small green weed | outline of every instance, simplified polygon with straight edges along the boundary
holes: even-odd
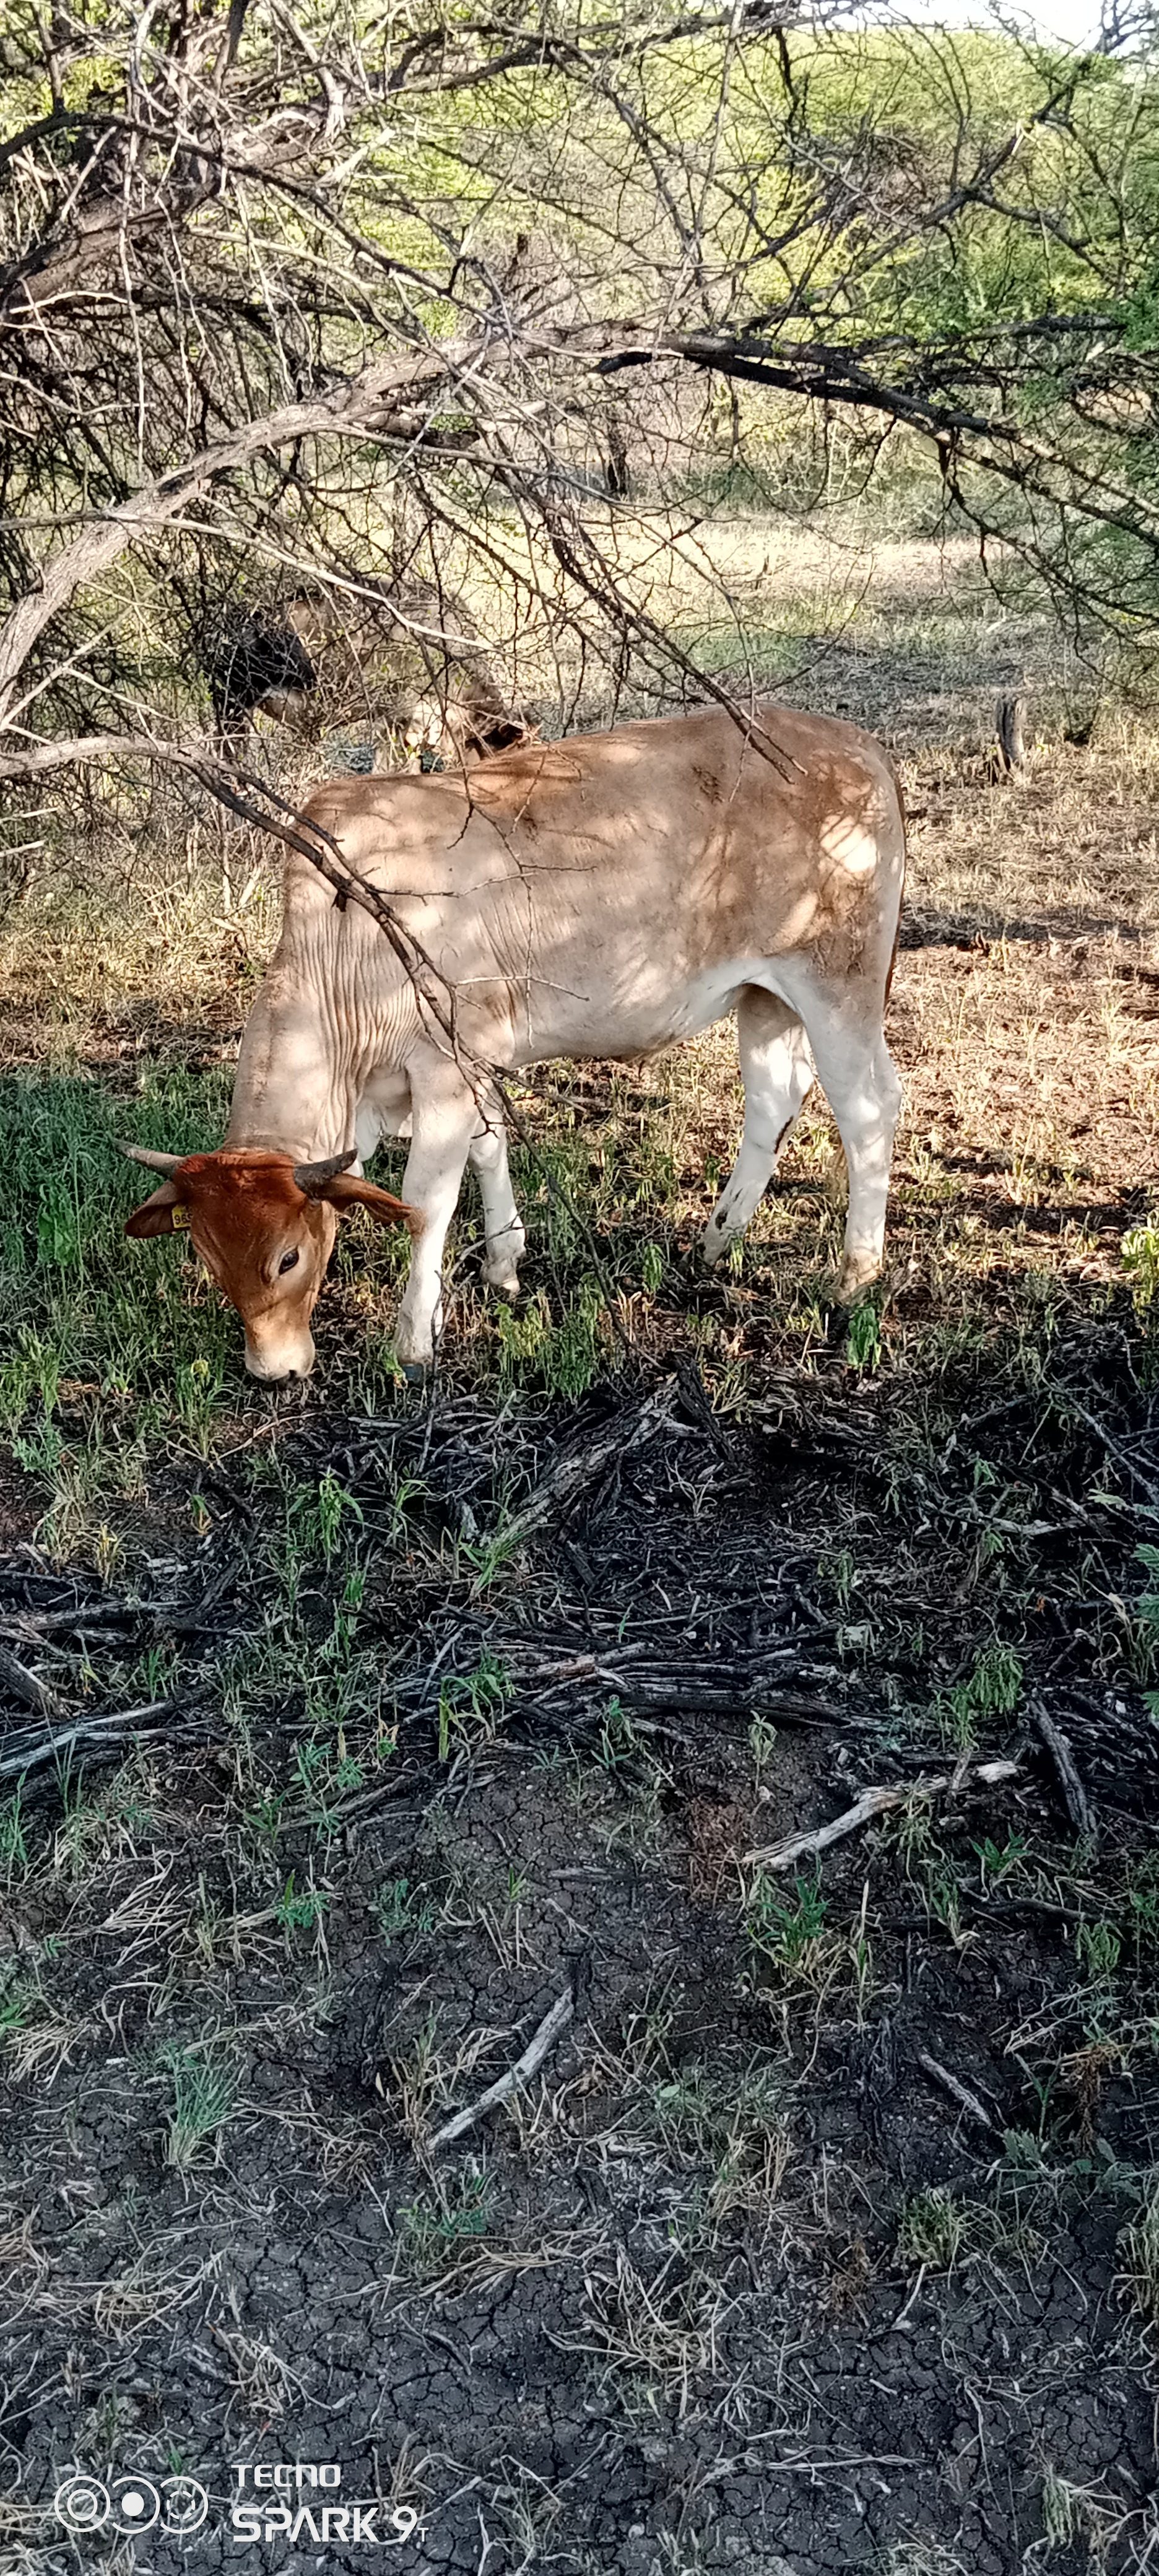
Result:
[[[502,1712],[510,1693],[510,1677],[502,1661],[484,1649],[474,1670],[468,1675],[449,1678],[440,1689],[438,1713],[438,1759],[444,1763],[449,1759],[451,1749],[471,1751],[494,1739]]]
[[[1123,1903],[1126,1921],[1130,1928],[1136,1967],[1153,1955],[1159,1944],[1159,1853],[1149,1850],[1130,1856],[1124,1876]]]
[[[779,2126],[785,2110],[785,2077],[776,2066],[756,2064],[736,2074],[726,2073],[706,2061],[694,2061],[655,2080],[650,2088],[652,2107],[665,2145],[675,2152],[715,2158],[731,2141],[738,2126],[754,2130]]]
[[[1159,2324],[1159,2171],[1151,2171],[1144,2184],[1137,2213],[1121,2231],[1118,2242],[1121,2287],[1144,2322],[1151,2328]]]
[[[295,1754],[294,1777],[306,1794],[305,1803],[307,1821],[327,1827],[338,1820],[343,1801],[365,1785],[364,1765],[327,1735],[320,1740],[316,1737],[299,1744]]]
[[[439,2183],[433,2192],[399,2209],[396,2236],[400,2261],[417,2279],[430,2280],[442,2274],[464,2250],[473,2247],[488,2234],[491,2224],[491,2204],[485,2175],[466,2173]]]
[[[12,2035],[25,2028],[33,2014],[38,1999],[35,1981],[9,1967],[0,1980],[0,2038]]]
[[[942,1841],[928,1801],[916,1796],[883,1824],[883,1842],[896,1842],[907,1877],[918,1891],[932,1918],[943,1924],[954,1942],[961,1937],[961,1885],[955,1857]]]
[[[779,1731],[772,1719],[758,1711],[753,1717],[749,1725],[748,1739],[755,1777],[759,1781],[772,1758],[779,1739]]]
[[[314,1521],[319,1549],[327,1568],[331,1565],[345,1523],[351,1519],[361,1528],[364,1517],[358,1503],[340,1484],[331,1469],[327,1468],[318,1484]]]
[[[603,1298],[597,1282],[584,1278],[557,1323],[553,1321],[545,1294],[539,1290],[521,1315],[502,1303],[496,1311],[496,1328],[499,1345],[499,1380],[504,1389],[540,1385],[557,1394],[574,1398],[586,1392],[596,1376],[601,1358]]]
[[[197,1456],[205,1461],[213,1450],[217,1415],[224,1381],[224,1368],[219,1358],[217,1365],[202,1353],[188,1363],[178,1367],[176,1374],[174,1409]]]
[[[959,1751],[972,1750],[978,1739],[977,1720],[987,1717],[1013,1714],[1020,1701],[1024,1669],[1017,1652],[995,1640],[976,1654],[972,1673],[939,1693],[934,1707],[945,1741]]]
[[[769,1873],[758,1870],[752,1881],[744,1920],[747,1936],[757,1950],[784,1978],[807,1980],[820,1963],[828,1905],[817,1883],[796,1879],[791,1897]]]
[[[237,2069],[232,2060],[213,2057],[207,2047],[170,2042],[161,2047],[156,2062],[169,2077],[173,2096],[164,2145],[164,2162],[184,2170],[191,2166],[206,2143],[217,2136],[235,2111],[237,2092]]]
[[[387,1882],[377,1895],[376,1908],[379,1927],[385,1939],[392,1940],[404,1934],[424,1934],[433,1930],[437,1917],[436,1909],[423,1886],[415,1887],[403,1876]]]
[[[1029,1849],[1028,1837],[1012,1831],[1001,1845],[990,1836],[972,1846],[979,1859],[983,1887],[996,1887],[1015,1874],[1026,1860]]]
[[[599,1760],[607,1770],[614,1773],[639,1758],[643,1751],[643,1742],[628,1713],[624,1710],[618,1696],[614,1695],[609,1700],[601,1721]]]
[[[1138,1616],[1149,1667],[1153,1670],[1156,1658],[1159,1654],[1159,1548],[1145,1543],[1137,1548],[1136,1555],[1150,1579],[1149,1587],[1141,1596],[1138,1603]],[[1152,1716],[1159,1718],[1159,1694],[1148,1693],[1147,1704]]]
[[[856,1308],[851,1316],[846,1337],[845,1353],[847,1364],[851,1369],[859,1373],[873,1370],[879,1364],[883,1347],[880,1316],[872,1301],[866,1301]]]
[[[0,1882],[9,1888],[23,1880],[27,1873],[29,1862],[23,1810],[24,1786],[21,1780],[12,1794],[0,1807]]]
[[[1122,1937],[1116,1926],[1104,1919],[1080,1923],[1076,1936],[1076,1954],[1083,1973],[1092,1984],[1100,1985],[1109,1984],[1118,1968],[1122,1950]]]
[[[294,1876],[292,1871],[275,1905],[276,1919],[284,1930],[313,1929],[323,1919],[329,1900],[325,1892],[311,1888],[299,1891],[295,1889]]]
[[[348,1526],[362,1527],[364,1516],[359,1505],[328,1468],[316,1484],[287,1476],[275,1454],[267,1461],[265,1473],[282,1485],[283,1525],[269,1547],[274,1572],[290,1605],[295,1604],[305,1567],[321,1559],[329,1571]]]
[[[915,2194],[905,2203],[899,2219],[897,2241],[898,2259],[907,2270],[922,2265],[942,2271],[951,2271],[966,2245],[967,2235],[966,2217],[951,2190],[940,2185]]]
[[[1159,1292],[1159,1222],[1151,1221],[1125,1234],[1122,1239],[1121,1254],[1124,1267],[1131,1281],[1134,1306],[1137,1313],[1143,1315],[1150,1308]]]
[[[459,1542],[459,1551],[463,1560],[471,1569],[474,1576],[473,1589],[476,1597],[483,1597],[497,1577],[519,1551],[523,1542],[517,1530],[506,1530],[501,1519],[499,1527],[487,1538],[476,1541],[464,1539]]]
[[[1129,2518],[1120,2495],[1103,2482],[1083,2486],[1051,2465],[1046,2466],[1043,2477],[1042,2496],[1043,2539],[1051,2549],[1077,2549],[1091,2570],[1105,2571],[1112,2548]]]

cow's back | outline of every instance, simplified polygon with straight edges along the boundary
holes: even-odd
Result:
[[[897,786],[881,745],[852,725],[765,705],[739,722],[719,707],[503,752],[463,776],[332,781],[311,799],[309,810],[336,839],[350,865],[382,888],[461,994],[463,1010],[482,1022],[511,1017],[516,1056],[646,1049],[715,1019],[753,962],[806,958],[812,973],[834,981],[886,973],[895,933],[904,851]],[[365,916],[346,915],[354,937],[382,938]]]

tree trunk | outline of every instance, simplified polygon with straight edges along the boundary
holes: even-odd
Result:
[[[1008,775],[1020,772],[1025,768],[1026,752],[1024,735],[1025,701],[1019,695],[1003,695],[998,698],[996,708],[996,728],[999,751],[1003,769]]]
[[[606,420],[607,449],[606,478],[608,493],[614,498],[627,498],[630,484],[625,422],[622,407],[614,402],[608,405]]]

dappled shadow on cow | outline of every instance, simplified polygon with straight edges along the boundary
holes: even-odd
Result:
[[[463,776],[342,779],[314,791],[298,823],[343,864],[339,901],[297,838],[287,858],[282,936],[243,1036],[226,1144],[216,1155],[151,1159],[164,1185],[129,1223],[138,1236],[188,1228],[201,1259],[244,1319],[248,1369],[267,1383],[314,1367],[311,1317],[343,1210],[355,1203],[411,1232],[411,1261],[394,1331],[396,1358],[408,1377],[430,1366],[441,1325],[443,1249],[468,1167],[483,1199],[486,1282],[507,1298],[516,1292],[525,1234],[511,1186],[503,1105],[508,1077],[562,1056],[646,1056],[735,1014],[745,1102],[741,1147],[704,1228],[700,1258],[711,1271],[730,1252],[762,1199],[815,1076],[824,1087],[845,1148],[850,1193],[837,1298],[849,1303],[879,1275],[900,1086],[883,1034],[904,873],[904,832],[896,781],[883,749],[855,728],[775,706],[740,724],[719,708],[519,750]],[[384,1136],[409,1139],[402,1200],[364,1180],[360,1167]]]

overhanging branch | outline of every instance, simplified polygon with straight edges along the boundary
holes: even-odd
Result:
[[[172,523],[218,479],[265,455],[308,438],[365,434],[403,407],[403,402],[463,364],[470,353],[462,344],[448,344],[438,350],[374,364],[334,394],[291,405],[244,425],[235,435],[202,452],[173,473],[145,485],[100,518],[50,560],[43,571],[39,588],[19,601],[0,630],[0,727],[10,718],[14,691],[23,667],[43,631],[68,604],[78,588],[107,572],[145,525],[152,532]]]

